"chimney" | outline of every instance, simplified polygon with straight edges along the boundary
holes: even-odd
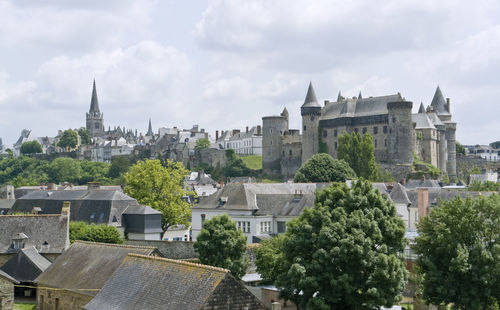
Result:
[[[55,184],[53,183],[48,183],[47,186],[47,190],[54,190],[55,188]]]
[[[257,135],[261,135],[262,133],[262,129],[261,125],[258,125],[257,128]]]
[[[100,183],[98,182],[90,182],[86,185],[88,186],[88,191],[97,190],[101,189],[100,188]]]
[[[281,310],[281,304],[278,302],[273,302],[271,305],[271,310]]]
[[[247,125],[246,127],[246,133],[250,132],[249,131],[249,127]]]
[[[239,129],[233,129],[233,136],[241,132],[240,131]]]
[[[70,217],[69,216],[70,212],[70,207],[71,203],[68,201],[64,201],[63,204],[63,206],[61,210],[61,215],[66,216]]]
[[[216,142],[219,138],[219,132],[220,131],[216,130]]]
[[[418,217],[420,221],[423,218],[427,215],[429,198],[428,193],[428,189],[426,188],[418,188],[418,200],[417,204],[418,208]]]

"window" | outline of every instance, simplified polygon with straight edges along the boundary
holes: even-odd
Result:
[[[325,130],[323,130],[323,137],[327,137],[327,131]]]
[[[367,128],[365,127],[363,127],[362,132],[364,135],[367,131]]]
[[[336,141],[334,144],[334,149],[336,150],[338,145]]]
[[[374,143],[374,147],[377,148],[377,141],[375,138]]]
[[[260,229],[261,233],[270,233],[271,231],[271,222],[269,221],[265,221],[267,222],[261,222],[260,225]]]
[[[387,147],[387,139],[384,139],[384,146]]]
[[[95,127],[94,125],[95,129],[99,129],[100,127],[99,123],[95,123]]]
[[[58,310],[60,309],[59,304],[59,298],[55,298],[55,308],[53,309]]]
[[[315,116],[311,115],[310,120],[313,121],[314,121],[314,117]]]
[[[392,120],[394,124],[396,121],[396,117],[393,117]]]
[[[246,222],[238,221],[237,224],[237,228],[243,232],[244,233],[250,233],[250,222]]]
[[[278,233],[285,233],[286,231],[286,222],[284,221],[278,221],[277,223],[277,227]]]
[[[292,150],[289,150],[289,156],[292,156]]]
[[[306,125],[303,126],[303,131],[306,131]]]
[[[373,127],[373,134],[378,134],[378,127]]]
[[[387,126],[383,126],[383,133],[386,134],[387,132]]]
[[[285,151],[283,149],[282,154],[284,157],[285,155]]]
[[[204,221],[205,223],[206,215],[205,214],[201,214],[201,223],[203,226]]]
[[[338,133],[337,129],[335,129],[334,132],[334,137],[337,137]]]

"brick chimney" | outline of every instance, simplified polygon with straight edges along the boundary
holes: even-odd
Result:
[[[258,125],[257,128],[257,135],[261,135],[262,133],[262,129],[261,125]]]
[[[70,217],[69,216],[70,212],[70,207],[71,203],[68,201],[64,201],[63,204],[63,206],[61,210],[61,215],[66,216]]]
[[[87,184],[88,190],[88,191],[97,190],[101,189],[100,188],[100,183],[98,182],[90,182]]]
[[[249,131],[249,127],[247,125],[246,127],[246,133],[250,132]]]
[[[239,129],[238,129],[233,129],[233,135],[235,135],[241,132],[240,131]]]
[[[418,188],[418,201],[417,205],[418,209],[418,216],[419,220],[423,218],[427,215],[428,210],[429,198],[428,189],[426,188]]]
[[[216,142],[219,138],[219,132],[220,131],[216,130]]]

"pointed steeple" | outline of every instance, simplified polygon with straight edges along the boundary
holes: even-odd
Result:
[[[288,121],[289,115],[288,110],[286,108],[287,107],[285,107],[281,114],[281,116],[285,117]]]
[[[91,103],[89,113],[91,114],[95,114],[99,115],[100,113],[98,102],[95,79],[94,78],[93,84],[93,88],[92,92]]]
[[[302,106],[303,107],[321,107],[318,102],[317,99],[314,89],[312,85],[312,82],[310,82],[308,89],[307,94],[305,98],[304,103]]]
[[[362,99],[362,95],[360,90],[359,92],[358,99]]]
[[[435,109],[439,116],[439,114],[449,114],[446,107],[446,102],[442,93],[440,89],[439,85],[438,85],[435,93],[431,103],[431,106],[435,108]]]
[[[419,114],[424,113],[426,113],[426,111],[422,102],[421,102],[418,112]]]
[[[339,89],[337,100],[337,102],[339,102],[343,100],[343,98]]]
[[[153,136],[152,126],[151,121],[151,117],[149,120],[148,130],[146,134],[146,136]]]

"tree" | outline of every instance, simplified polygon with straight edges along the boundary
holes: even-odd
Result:
[[[51,182],[58,183],[65,182],[78,183],[81,173],[81,167],[79,162],[71,158],[65,157],[59,157],[54,160],[48,165],[47,172]]]
[[[109,172],[108,176],[112,178],[116,178],[120,176],[122,174],[127,172],[130,166],[130,161],[128,157],[129,156],[117,156],[112,159],[111,165],[109,169]]]
[[[102,224],[101,225],[91,224],[87,224],[83,222],[75,222],[71,221],[69,229],[70,235],[70,242],[72,243],[77,240],[106,243],[123,244],[123,239],[120,233],[116,227]]]
[[[189,203],[182,199],[183,197],[192,193],[184,190],[184,179],[188,175],[189,171],[184,168],[182,163],[169,160],[166,161],[165,166],[158,160],[146,160],[138,162],[132,166],[125,176],[125,185],[124,189],[125,193],[138,200],[139,203],[152,207],[162,213],[162,227],[165,232],[171,226],[176,224],[189,225],[189,221],[191,217],[191,211]]]
[[[233,149],[230,149],[226,150],[226,165],[223,170],[225,176],[228,177],[232,177],[245,176],[249,175],[250,171],[241,158],[236,155],[234,150]]]
[[[257,268],[257,271],[265,282],[271,283],[277,278],[280,273],[286,272],[286,270],[282,270],[279,264],[283,259],[283,248],[285,241],[285,235],[281,234],[277,236],[269,239],[263,240],[255,249],[256,259],[255,263]]]
[[[469,184],[468,189],[472,191],[493,191],[498,192],[500,188],[500,183],[492,181],[487,181],[485,182],[471,182],[473,183]]]
[[[465,148],[460,142],[456,141],[456,154],[459,154],[466,155],[466,150]]]
[[[422,277],[423,296],[426,301],[438,305],[442,303],[447,304],[453,303],[453,309],[492,309],[500,300],[500,196],[496,194],[487,197],[481,196],[474,199],[469,197],[465,199],[457,198],[453,200],[443,201],[424,218],[420,220],[419,228],[419,235],[416,239],[415,251],[420,255],[417,261],[419,271]]]
[[[344,182],[348,179],[352,179],[356,178],[356,174],[350,166],[343,160],[339,160],[333,159],[329,154],[321,153],[314,155],[302,165],[296,173],[294,178],[294,182]]]
[[[62,136],[59,141],[57,145],[58,146],[62,148],[67,149],[67,148],[72,149],[76,147],[78,143],[78,133],[70,129],[64,131]]]
[[[206,149],[210,147],[210,143],[209,139],[205,138],[201,138],[203,139],[198,139],[196,142],[195,149],[197,150]]]
[[[78,134],[80,137],[81,144],[90,144],[91,142],[91,140],[89,132],[85,127],[80,127],[78,131]]]
[[[362,180],[357,180],[350,189],[344,183],[335,183],[317,193],[314,207],[305,209],[300,217],[290,222],[278,255],[271,253],[269,266],[258,265],[260,272],[273,280],[274,284],[279,288],[281,297],[293,301],[302,309],[373,309],[380,306],[391,307],[396,301],[405,284],[406,272],[403,254],[405,243],[405,224],[397,215],[394,205],[371,186],[369,182]],[[272,269],[278,270],[277,275]]]
[[[33,140],[33,141],[24,142],[21,146],[20,150],[21,154],[25,155],[30,154],[42,153],[42,147],[38,141]]]
[[[500,148],[500,141],[497,141],[490,143],[490,146],[493,148]]]
[[[195,250],[199,253],[200,263],[229,269],[232,275],[239,279],[245,274],[248,264],[248,259],[245,254],[246,250],[246,238],[241,231],[237,229],[234,221],[232,221],[228,215],[224,214],[220,216],[216,216],[211,219],[204,222],[202,229],[194,245]]]
[[[362,177],[369,180],[376,180],[377,176],[377,167],[374,154],[374,148],[371,135],[367,134],[362,135],[356,132],[350,133],[352,134],[345,133],[338,138],[337,158],[344,160],[348,163],[350,167],[354,170],[358,177]]]

